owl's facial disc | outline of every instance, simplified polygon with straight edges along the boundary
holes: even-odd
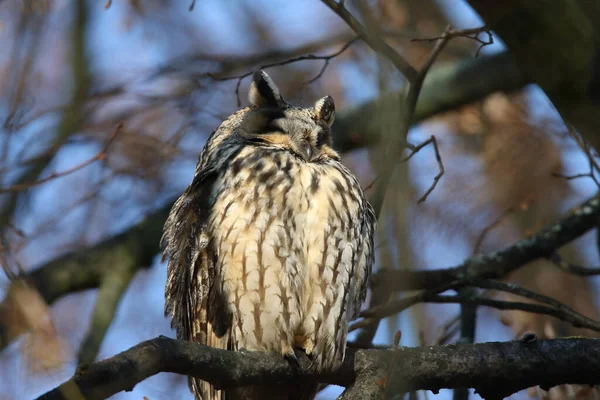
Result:
[[[269,144],[282,149],[287,150],[309,162],[318,160],[324,157],[339,159],[339,155],[331,148],[331,127],[335,118],[335,108],[333,100],[329,95],[318,100],[312,108],[293,107],[284,101],[276,85],[264,71],[258,71],[253,77],[249,92],[249,99],[253,109],[246,117],[245,126],[248,133],[264,144]]]

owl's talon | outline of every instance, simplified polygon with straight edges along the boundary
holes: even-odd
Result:
[[[290,353],[292,354],[285,354],[284,356],[287,360],[289,362],[293,365],[297,367],[300,367],[300,363],[295,353]]]
[[[314,342],[312,339],[306,338],[304,342],[302,347],[307,355],[312,358],[311,356],[313,355],[314,351]]]

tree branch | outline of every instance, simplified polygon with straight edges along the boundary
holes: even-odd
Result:
[[[106,360],[80,367],[70,380],[38,398],[38,400],[67,400],[69,394],[78,393],[88,400],[103,399],[125,390],[132,390],[137,383],[160,372],[168,372],[189,375],[205,380],[220,388],[230,388],[255,384],[270,384],[310,380],[350,387],[359,385],[371,394],[378,394],[377,384],[389,374],[392,378],[386,384],[386,391],[393,394],[402,391],[429,390],[436,392],[442,388],[473,387],[484,399],[501,399],[520,390],[538,385],[545,389],[562,384],[599,384],[600,380],[595,372],[600,369],[600,339],[580,339],[529,340],[461,345],[430,346],[417,348],[398,347],[398,357],[393,357],[393,350],[361,350],[347,349],[344,363],[337,371],[319,376],[308,367],[310,360],[303,354],[299,354],[300,368],[293,366],[277,354],[256,352],[235,352],[207,347],[189,342],[160,337],[139,344],[126,351]],[[346,398],[364,398],[350,395]]]
[[[119,303],[122,297],[140,266],[136,259],[129,263],[124,262],[120,268],[112,268],[102,277],[90,325],[81,346],[78,359],[79,363],[90,363],[94,361],[97,355],[103,340],[113,319]]]
[[[356,32],[358,36],[374,50],[385,56],[406,78],[410,83],[417,79],[418,72],[395,50],[386,43],[378,36],[368,34],[365,28],[344,6],[343,2],[337,2],[333,0],[322,0],[326,5],[348,24],[349,27]]]

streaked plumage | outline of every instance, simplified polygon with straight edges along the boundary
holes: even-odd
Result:
[[[168,260],[165,313],[169,315],[179,338],[221,348],[275,351],[292,356],[294,348],[304,348],[318,370],[331,370],[344,360],[348,321],[356,316],[366,294],[366,284],[373,261],[373,234],[376,222],[373,211],[353,174],[340,163],[339,156],[331,147],[331,126],[335,114],[333,100],[329,97],[322,98],[309,108],[294,107],[286,103],[267,74],[261,71],[254,75],[249,94],[250,106],[240,110],[223,122],[209,138],[200,156],[192,183],[174,205],[165,225],[163,239],[164,255]],[[204,400],[241,398],[298,399],[314,398],[315,387],[259,387],[219,392],[200,380],[190,379],[190,386],[196,397]]]

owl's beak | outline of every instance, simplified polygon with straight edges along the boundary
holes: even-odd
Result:
[[[311,160],[313,153],[312,147],[309,141],[306,141],[303,149],[306,156],[306,160],[308,161]]]

